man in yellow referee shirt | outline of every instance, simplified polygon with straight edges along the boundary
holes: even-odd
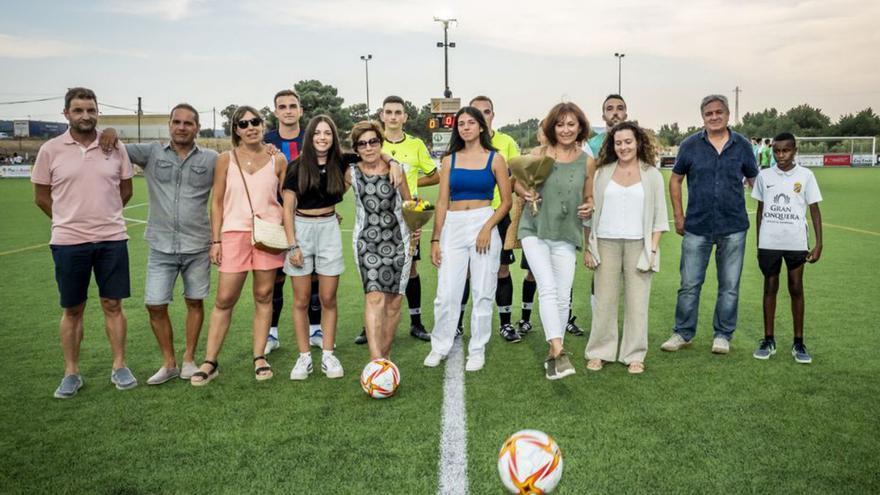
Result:
[[[379,118],[384,123],[385,136],[382,151],[401,163],[404,169],[410,193],[414,197],[418,196],[418,188],[439,184],[439,176],[436,165],[423,141],[403,131],[407,118],[404,101],[401,97],[392,95],[385,98]],[[411,322],[410,333],[415,338],[430,342],[430,336],[421,321],[421,285],[416,263],[420,258],[420,249],[417,249],[412,261],[410,276],[406,289],[406,295]],[[361,344],[366,342],[366,337],[363,332],[354,342]]]

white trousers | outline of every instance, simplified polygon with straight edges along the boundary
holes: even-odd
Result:
[[[530,236],[521,240],[522,248],[528,261],[530,270],[536,281],[540,307],[540,317],[546,340],[558,339],[564,339],[564,328],[567,323],[570,304],[570,297],[576,266],[576,249],[574,245],[563,241],[554,241],[542,239],[534,236]]]
[[[454,342],[457,323],[461,309],[461,301],[469,267],[472,308],[470,328],[469,354],[482,354],[490,338],[494,306],[494,299],[500,262],[501,241],[497,228],[493,228],[488,253],[478,254],[475,247],[477,235],[494,211],[490,206],[473,210],[447,212],[440,238],[441,262],[438,272],[437,290],[434,305],[434,326],[431,336],[432,351],[447,356]]]

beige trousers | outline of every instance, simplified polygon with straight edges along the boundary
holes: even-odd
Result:
[[[635,269],[644,246],[643,240],[600,239],[598,241],[599,257],[601,261],[594,274],[595,292],[597,303],[594,311],[589,339],[585,351],[586,359],[598,359],[611,362],[619,360],[625,364],[644,361],[647,350],[648,312],[652,272],[643,272]],[[623,336],[618,350],[618,310],[621,278],[624,286],[624,319]]]

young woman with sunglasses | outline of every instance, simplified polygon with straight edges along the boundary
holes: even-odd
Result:
[[[500,261],[501,240],[496,225],[506,216],[512,205],[510,177],[505,159],[491,146],[490,131],[480,111],[469,106],[457,111],[449,148],[441,163],[440,188],[431,243],[432,262],[439,269],[437,291],[434,306],[435,325],[431,337],[432,350],[424,360],[424,366],[435,367],[446,358],[452,347],[461,305],[461,296],[470,268],[470,281],[473,301],[466,371],[482,370],[485,360],[485,347],[490,337],[497,277]],[[501,195],[501,205],[494,211],[490,204],[497,184]]]
[[[211,219],[213,238],[210,254],[211,262],[219,266],[219,284],[209,325],[205,361],[191,379],[192,386],[205,385],[218,375],[218,356],[229,328],[233,310],[240,296],[249,271],[253,273],[254,316],[253,321],[253,347],[255,378],[260,381],[272,378],[273,373],[263,354],[272,313],[272,295],[276,270],[283,265],[284,253],[275,254],[257,249],[251,244],[254,215],[268,222],[283,224],[282,208],[277,198],[287,165],[284,155],[280,153],[269,154],[263,143],[263,121],[258,111],[251,106],[239,106],[231,117],[233,150],[219,155],[215,169],[211,208]]]
[[[409,251],[411,233],[403,220],[402,201],[412,199],[406,181],[399,181],[397,187],[391,180],[391,167],[382,158],[383,131],[377,122],[363,121],[355,125],[351,132],[352,145],[360,160],[350,167],[347,176],[354,190],[356,214],[353,236],[354,251],[365,294],[365,306],[364,323],[371,359],[390,358],[391,346],[399,323],[402,297],[406,290],[412,260]],[[417,239],[420,233],[415,231],[412,235]]]

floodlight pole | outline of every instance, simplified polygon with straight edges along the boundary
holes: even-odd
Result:
[[[366,92],[366,97],[367,115],[370,116],[370,109],[369,86],[369,79],[368,64],[371,59],[373,55],[369,54],[365,56],[360,56],[360,59],[364,61],[365,65]]]
[[[455,48],[455,42],[450,43],[448,40],[448,28],[450,22],[457,22],[457,19],[453,18],[444,18],[434,17],[434,22],[440,22],[443,24],[444,36],[444,42],[437,42],[437,47],[444,48],[444,74],[445,84],[444,97],[449,98],[453,96],[449,86],[449,73],[448,66],[449,68],[448,48]]]
[[[614,54],[618,61],[618,95],[622,94],[621,93],[621,78],[622,72],[621,68],[622,64],[622,60],[625,56],[625,54],[616,52]]]

